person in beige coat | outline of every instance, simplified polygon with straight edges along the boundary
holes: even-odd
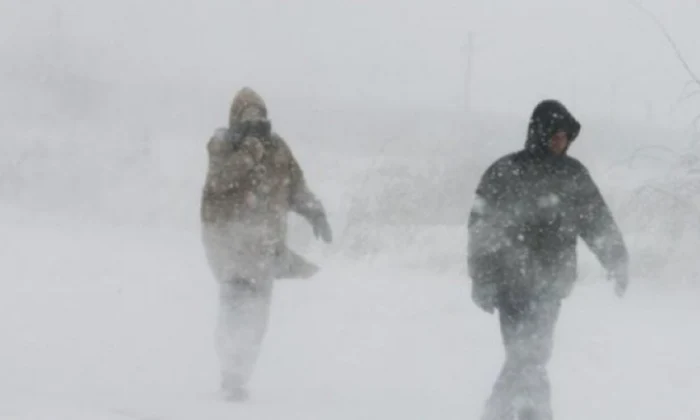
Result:
[[[289,249],[286,243],[288,212],[297,212],[310,223],[316,236],[329,244],[332,240],[332,234],[323,205],[307,186],[303,171],[284,139],[272,131],[266,103],[253,89],[245,87],[236,93],[230,108],[229,127],[217,129],[207,144],[208,156],[208,169],[202,193],[201,206],[202,239],[208,264],[219,286],[219,311],[216,345],[221,367],[222,389],[232,400],[247,399],[247,386],[253,372],[267,328],[273,284],[276,279],[291,278],[308,278],[317,273],[318,267]]]

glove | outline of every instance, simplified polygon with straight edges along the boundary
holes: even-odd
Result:
[[[628,270],[626,266],[621,266],[611,270],[608,274],[608,280],[614,281],[615,285],[614,286],[615,294],[619,297],[623,297],[626,292],[629,282]]]
[[[313,219],[312,224],[313,232],[317,240],[320,236],[324,242],[328,243],[332,242],[332,231],[330,226],[325,215],[321,214]]]
[[[481,284],[473,282],[472,287],[471,296],[473,301],[479,308],[488,313],[493,313],[497,305],[496,306],[497,289],[495,283],[485,283]]]

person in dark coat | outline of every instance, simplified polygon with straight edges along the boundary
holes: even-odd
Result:
[[[577,238],[581,237],[615,282],[615,291],[621,298],[628,285],[628,252],[621,233],[608,206],[586,167],[578,160],[567,155],[568,148],[579,136],[581,125],[562,103],[555,100],[544,100],[535,107],[530,120],[524,149],[498,159],[484,173],[478,185],[468,222],[468,273],[472,280],[472,300],[482,309],[490,313],[498,310],[502,337],[506,352],[506,360],[485,408],[483,420],[510,419],[516,411],[524,418],[548,420],[552,418],[549,382],[546,369],[553,348],[553,334],[562,302],[571,292],[577,276]]]

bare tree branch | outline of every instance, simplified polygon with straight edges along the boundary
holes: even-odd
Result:
[[[700,90],[697,90],[690,92],[683,95],[679,100],[679,102],[687,101],[688,100],[698,95],[700,95]]]
[[[684,68],[687,73],[695,84],[700,85],[700,76],[693,71],[677,44],[661,21],[651,12],[642,5],[642,4],[635,0],[629,0],[629,3],[639,10],[641,12],[649,16],[661,31],[674,51],[677,58]]]
[[[690,80],[686,82],[682,91],[681,97],[679,98],[679,102],[682,101],[682,97],[688,95],[688,96],[693,94],[693,92],[697,90],[699,86],[692,80]]]

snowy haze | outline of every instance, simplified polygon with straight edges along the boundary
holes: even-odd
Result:
[[[471,302],[465,269],[466,217],[478,177],[493,159],[522,146],[531,107],[544,96],[561,99],[583,123],[583,132],[570,152],[588,165],[623,228],[632,252],[634,277],[627,297],[618,301],[591,253],[581,247],[581,282],[564,307],[550,369],[557,418],[700,419],[699,341],[691,331],[699,319],[696,250],[700,244],[698,175],[677,158],[697,136],[690,123],[700,111],[700,96],[679,104],[688,77],[652,20],[626,1],[454,1],[301,1],[100,2],[81,0],[66,2],[0,0],[0,110],[3,116],[0,162],[0,214],[3,218],[0,371],[0,419],[89,419],[282,418],[381,419],[476,418],[504,358],[495,317],[479,312]],[[313,189],[326,205],[336,240],[329,247],[312,239],[309,225],[291,215],[291,245],[323,268],[317,277],[308,281],[280,281],[275,292],[270,329],[252,388],[254,400],[240,408],[213,401],[218,378],[213,342],[216,291],[199,243],[199,195],[206,168],[205,144],[214,129],[225,124],[232,95],[243,85],[252,86],[267,99],[273,124],[291,145]],[[648,1],[642,4],[664,22],[693,68],[700,70],[697,42],[700,7],[696,1]],[[625,162],[640,146],[663,146],[649,151],[633,163]]]

